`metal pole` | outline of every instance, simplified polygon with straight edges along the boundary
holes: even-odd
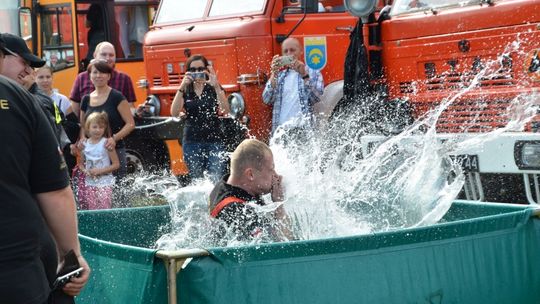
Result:
[[[168,303],[171,304],[177,304],[177,299],[176,280],[176,276],[177,272],[176,265],[176,259],[169,259],[168,262],[167,280],[168,282]]]
[[[182,266],[188,258],[191,258],[204,256],[208,256],[211,254],[207,251],[202,249],[184,249],[176,251],[157,251],[155,256],[163,260],[167,269],[168,300],[168,304],[177,304],[177,276],[180,271]]]

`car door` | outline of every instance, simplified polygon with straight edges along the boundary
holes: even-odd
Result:
[[[326,84],[343,79],[343,67],[346,53],[349,42],[349,35],[358,20],[345,11],[342,3],[331,0],[275,0],[283,3],[275,3],[272,21],[272,31],[274,38],[274,46],[273,50],[275,54],[281,53],[281,41],[287,37],[295,37],[302,43],[305,63],[312,68],[321,70]]]

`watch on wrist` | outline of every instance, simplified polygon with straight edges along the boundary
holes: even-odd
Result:
[[[303,78],[305,80],[310,78],[308,73],[305,74],[307,75],[302,76],[302,80]]]

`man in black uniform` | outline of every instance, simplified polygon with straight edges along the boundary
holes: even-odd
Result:
[[[29,92],[33,94],[36,99],[44,110],[51,124],[62,149],[71,143],[64,130],[62,125],[65,121],[64,115],[49,96],[45,95],[38,89],[33,76],[33,68],[42,67],[46,62],[40,58],[31,53],[22,37],[7,33],[2,33],[1,36],[5,43],[6,47],[9,51],[8,55],[5,59],[5,63],[2,69],[0,69],[0,74],[5,76],[17,82],[26,88]]]
[[[16,83],[0,75],[0,140],[4,145],[0,153],[0,220],[0,302],[8,304],[13,303],[46,303],[50,293],[50,287],[46,274],[52,270],[47,268],[39,257],[43,251],[56,255],[56,250],[62,257],[70,250],[74,251],[78,258],[80,264],[84,269],[80,278],[74,278],[62,289],[66,294],[77,295],[86,283],[90,272],[89,266],[81,255],[77,232],[77,225],[75,205],[64,162],[52,129],[45,116],[30,94]],[[14,56],[6,47],[0,36],[0,70],[4,62],[5,55]]]
[[[210,195],[210,216],[224,222],[228,230],[232,231],[237,239],[244,241],[261,237],[265,239],[269,238],[275,241],[292,240],[293,236],[291,232],[289,220],[282,205],[278,206],[275,210],[269,214],[258,213],[253,204],[262,206],[266,204],[260,196],[271,192],[271,198],[273,202],[282,202],[284,198],[283,194],[282,177],[275,172],[272,150],[266,144],[255,139],[246,139],[236,148],[231,157],[231,174],[227,175],[215,186]],[[224,237],[225,231],[218,231],[218,237]]]

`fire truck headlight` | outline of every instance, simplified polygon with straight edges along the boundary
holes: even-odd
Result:
[[[514,154],[516,165],[521,169],[540,170],[540,141],[516,141],[514,148]]]
[[[245,104],[244,99],[240,93],[233,93],[229,95],[228,100],[230,108],[230,116],[236,119],[242,117],[245,111]]]
[[[377,0],[345,0],[344,3],[345,7],[350,14],[357,17],[366,17],[374,11],[377,3]]]

